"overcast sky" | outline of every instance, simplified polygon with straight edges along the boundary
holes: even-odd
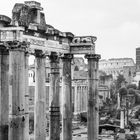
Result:
[[[96,53],[100,53],[103,59],[115,58],[132,57],[135,61],[135,49],[140,46],[140,0],[38,0],[41,4],[44,9],[45,14],[46,18],[46,23],[49,24],[62,31],[69,31],[76,35],[92,35],[97,36],[96,47]],[[4,14],[11,17],[11,12],[13,7],[15,3],[23,3],[25,0],[0,0],[0,14]]]

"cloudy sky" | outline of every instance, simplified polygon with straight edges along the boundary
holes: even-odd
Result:
[[[46,23],[52,25],[62,31],[69,31],[76,35],[92,35],[97,36],[96,47],[96,53],[100,53],[103,59],[115,58],[132,57],[135,61],[135,49],[140,46],[140,0],[38,0],[38,2],[41,2],[43,8],[46,16]],[[2,0],[0,3],[0,13],[7,15],[11,17],[11,12],[13,7],[16,2],[21,3],[25,0]]]

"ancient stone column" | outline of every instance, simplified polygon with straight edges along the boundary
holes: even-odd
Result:
[[[81,93],[82,86],[80,84],[79,89],[79,111],[80,109],[79,113],[83,112],[82,111],[82,91]]]
[[[88,136],[88,140],[98,140],[98,130],[99,124],[98,115],[99,111],[98,98],[98,62],[100,58],[100,55],[94,54],[88,54],[84,57],[88,59],[88,107],[87,116],[88,122],[87,120]]]
[[[80,86],[78,84],[77,91],[77,102],[78,106],[77,104],[78,108],[77,106],[78,110],[77,108],[78,112],[79,115],[80,111]]]
[[[34,128],[35,136],[35,140],[46,140],[46,99],[45,82],[45,54],[40,50],[35,50],[35,104],[34,121]]]
[[[23,140],[28,139],[26,133],[29,130],[25,130],[28,129],[24,126],[27,124],[26,121],[27,118],[25,116],[25,90],[26,92],[25,83],[27,77],[25,75],[26,71],[25,70],[25,52],[27,45],[26,43],[18,42],[11,42],[13,43],[9,43],[10,48],[9,53],[9,58],[10,56],[9,63],[9,102],[9,140]]]
[[[123,129],[124,129],[124,109],[121,109],[120,116],[120,128]]]
[[[63,103],[62,108],[62,140],[72,140],[72,100],[71,83],[71,61],[73,57],[73,55],[69,54],[64,54],[64,57],[62,57],[63,64],[62,81],[62,105]]]
[[[1,41],[0,50],[0,140],[8,140],[8,124],[9,108],[9,77],[8,79],[9,75],[9,51],[6,49],[8,44],[4,43],[3,42],[3,45]],[[12,20],[8,17],[4,15],[0,15],[0,28],[4,28],[8,26],[9,26],[9,25],[11,21]],[[2,33],[0,38],[3,39],[5,38],[5,32],[3,35]]]
[[[29,63],[28,59],[29,61],[29,56],[28,52],[25,52],[25,131],[26,129],[25,134],[25,140],[29,140],[29,78],[28,75],[29,65],[28,61]]]
[[[59,97],[60,85],[60,81],[59,64],[59,58],[57,54],[55,53],[51,53],[50,57],[49,55],[50,61],[50,67],[51,71],[50,80],[50,90],[49,94],[50,92],[49,98],[50,96],[49,100],[50,112],[50,120],[49,139],[52,140],[59,140],[60,138],[60,106]]]
[[[74,114],[76,117],[77,113],[77,85],[76,83],[74,88],[75,90],[74,94],[75,92],[74,101]]]
[[[0,46],[0,140],[8,140],[8,124],[9,108],[9,77],[8,79],[9,75],[9,50],[7,50],[5,46]]]

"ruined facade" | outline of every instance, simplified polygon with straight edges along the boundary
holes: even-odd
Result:
[[[86,59],[88,60],[88,95],[87,106],[88,110],[87,112],[88,124],[87,122],[88,130],[88,140],[94,140],[98,139],[98,115],[99,111],[98,100],[98,62],[101,56],[95,53],[95,41],[98,39],[94,36],[75,36],[70,32],[62,32],[50,25],[47,25],[45,21],[45,17],[40,3],[33,1],[27,1],[24,3],[16,3],[12,11],[12,19],[4,15],[0,15],[0,76],[1,80],[0,85],[0,139],[5,140],[29,140],[29,91],[28,71],[29,69],[28,61],[29,55],[35,55],[35,85],[34,108],[34,140],[46,140],[46,108],[48,108],[49,116],[49,140],[60,140],[60,102],[59,98],[60,92],[60,81],[61,79],[62,94],[61,98],[62,104],[62,140],[72,140],[72,100],[71,65],[74,54],[84,54]],[[50,76],[49,95],[46,88],[45,77],[46,72],[45,68],[46,57],[49,61],[50,71]],[[60,60],[62,63],[62,77],[60,80]],[[50,98],[47,98],[48,94]]]
[[[100,60],[99,65],[99,69],[103,71],[108,75],[111,74],[113,77],[113,79],[116,79],[119,74],[123,74],[121,75],[125,74],[126,70],[126,66],[127,68],[129,67],[131,72],[135,70],[132,70],[132,67],[135,67],[135,64],[133,59],[131,58],[111,58],[113,59],[106,60],[102,59],[104,60]],[[128,79],[127,76],[126,79]],[[132,79],[131,80],[132,82]]]

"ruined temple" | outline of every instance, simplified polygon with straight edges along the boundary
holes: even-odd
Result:
[[[98,115],[99,111],[98,100],[98,62],[100,58],[100,54],[95,54],[95,42],[98,38],[94,36],[76,36],[70,32],[62,32],[50,25],[46,24],[45,16],[40,3],[33,1],[26,1],[23,3],[16,3],[12,11],[12,19],[4,15],[0,15],[0,77],[1,81],[0,84],[0,140],[29,140],[30,136],[29,135],[29,89],[28,72],[29,68],[28,59],[30,55],[34,55],[35,59],[35,82],[34,117],[34,140],[46,140],[46,107],[49,114],[49,140],[60,140],[60,117],[62,118],[62,140],[72,140],[72,95],[71,64],[74,54],[84,54],[86,59],[88,60],[88,97],[87,104],[88,112],[87,110],[88,125],[88,140],[98,139]],[[45,67],[46,59],[47,57],[50,68],[50,76],[49,95],[45,85]],[[61,117],[60,114],[60,102],[59,98],[60,92],[60,83],[62,88],[61,96],[62,112]],[[62,65],[62,77],[60,80],[60,60]],[[47,96],[49,96],[49,100],[46,100]]]

